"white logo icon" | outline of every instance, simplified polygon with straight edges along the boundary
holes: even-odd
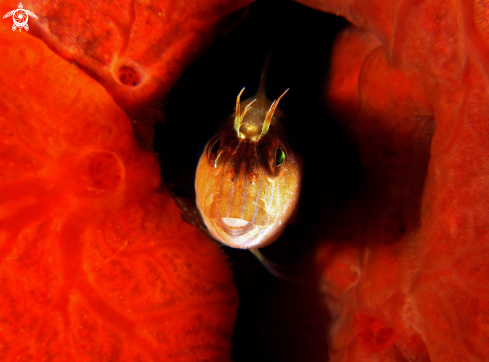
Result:
[[[18,9],[10,11],[5,15],[3,17],[4,19],[9,17],[12,16],[13,18],[13,23],[12,30],[15,31],[17,27],[18,28],[20,33],[22,28],[24,28],[27,32],[29,29],[29,27],[27,23],[28,21],[29,15],[37,19],[38,17],[32,12],[28,10],[23,9],[23,5],[19,2]]]

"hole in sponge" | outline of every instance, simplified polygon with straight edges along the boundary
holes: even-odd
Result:
[[[121,184],[125,175],[124,165],[123,164],[117,155],[109,151],[91,151],[83,159],[83,178],[85,182],[84,185],[90,192],[97,192],[108,191],[117,189]]]
[[[135,86],[139,85],[140,81],[140,77],[138,73],[133,67],[125,65],[124,65],[119,68],[118,73],[119,79],[122,84],[129,86]]]

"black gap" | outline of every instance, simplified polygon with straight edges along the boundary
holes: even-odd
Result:
[[[196,167],[204,147],[222,121],[233,112],[237,94],[246,86],[242,99],[253,96],[258,86],[262,64],[271,49],[271,56],[266,88],[269,99],[276,99],[286,88],[291,89],[279,104],[287,119],[286,128],[302,159],[304,172],[300,206],[295,225],[290,225],[276,242],[262,251],[270,258],[284,264],[294,264],[303,249],[312,243],[314,226],[328,215],[333,216],[347,199],[360,188],[362,173],[356,149],[345,142],[341,129],[327,113],[322,102],[324,85],[327,79],[331,47],[336,34],[346,23],[344,19],[308,8],[294,2],[285,0],[259,0],[252,4],[247,19],[230,33],[218,39],[210,50],[199,60],[188,68],[172,90],[165,108],[165,122],[156,128],[155,149],[159,153],[163,179],[174,186],[173,192],[178,196],[195,200],[194,181]],[[233,361],[264,361],[263,350],[267,347],[260,344],[259,335],[261,311],[267,293],[278,281],[268,273],[248,251],[224,248],[231,260],[240,299],[240,304],[233,342]]]

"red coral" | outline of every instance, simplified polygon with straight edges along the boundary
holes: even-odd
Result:
[[[203,2],[176,2],[172,1],[154,2],[122,1],[112,2],[76,1],[48,2],[35,0],[24,3],[25,7],[30,9],[39,16],[39,20],[32,23],[32,31],[51,47],[66,59],[75,61],[101,82],[119,105],[126,109],[143,106],[155,100],[162,100],[189,63],[208,46],[224,27],[223,17],[249,4],[251,0],[229,1],[210,0]],[[136,87],[126,87],[129,85],[139,85]]]
[[[203,53],[218,35],[241,20],[244,14],[242,10],[251,0],[228,1],[210,0],[193,2],[183,1],[98,1],[45,1],[31,0],[23,5],[38,15],[39,20],[31,22],[30,34],[34,34],[65,59],[73,61],[103,85],[116,101],[130,116],[134,123],[136,135],[142,144],[147,145],[152,143],[152,127],[154,121],[161,117],[161,104],[185,68],[198,56]]]
[[[337,226],[333,237],[323,238],[317,257],[326,303],[331,313],[329,356],[334,361],[386,360],[411,361],[487,360],[489,353],[488,321],[485,310],[489,304],[487,231],[489,222],[486,204],[489,189],[487,159],[489,148],[486,117],[489,111],[487,30],[487,9],[478,3],[462,2],[341,1],[301,0],[304,4],[326,11],[339,14],[368,31],[346,30],[356,36],[341,35],[333,55],[333,74],[328,90],[329,101],[337,106],[336,113],[347,118],[342,121],[355,132],[359,144],[362,163],[368,172],[368,184],[357,200],[353,201]],[[383,46],[370,52],[368,47],[353,55],[346,50],[363,43],[374,34]],[[355,316],[368,310],[368,321],[382,321],[382,329],[373,328],[370,322],[360,328]],[[389,331],[389,344],[376,343],[376,334],[384,328]],[[346,73],[347,83],[339,64],[355,64]],[[339,264],[346,274],[334,269]]]
[[[229,268],[221,251],[198,231],[181,220],[180,212],[167,192],[156,193],[160,183],[160,171],[155,155],[139,148],[133,135],[130,120],[100,85],[75,66],[51,52],[42,42],[24,33],[12,32],[6,20],[0,24],[1,55],[0,84],[1,101],[0,170],[0,360],[39,361],[88,361],[99,360],[122,361],[230,361],[231,339],[237,304],[237,296]],[[12,9],[2,5],[4,13]]]

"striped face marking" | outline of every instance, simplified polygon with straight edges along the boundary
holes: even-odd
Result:
[[[283,230],[297,206],[301,177],[300,159],[290,150],[280,119],[283,115],[277,107],[278,102],[271,103],[268,99],[250,99],[240,102],[238,95],[236,113],[226,121],[216,135],[208,143],[198,164],[195,184],[197,197],[197,205],[210,232],[216,239],[232,247],[247,249],[266,246],[276,240]]]

